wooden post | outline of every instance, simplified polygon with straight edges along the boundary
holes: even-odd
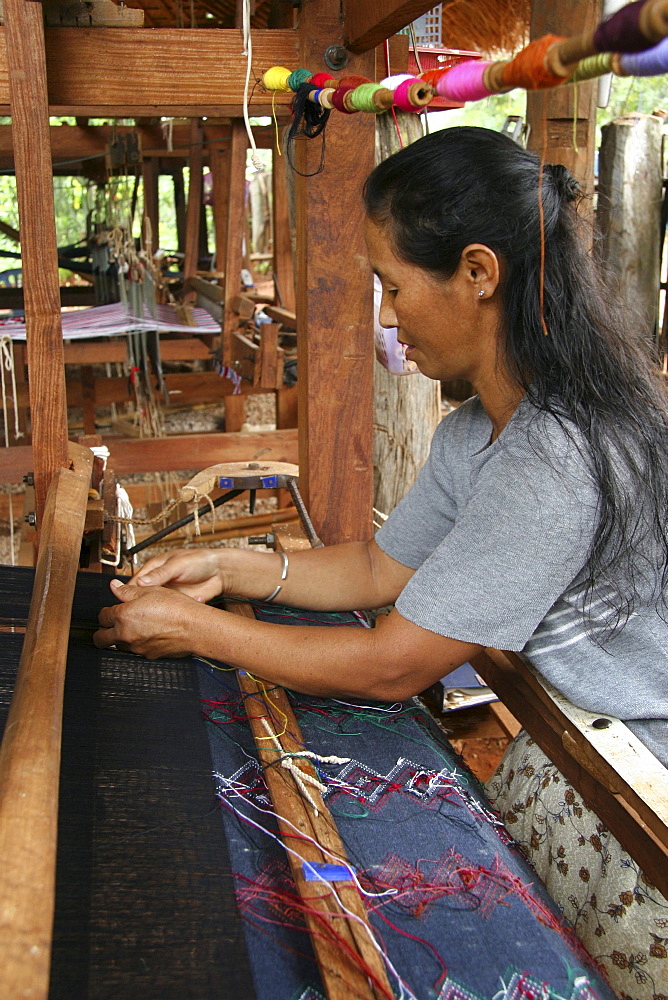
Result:
[[[279,142],[274,144],[272,166],[273,234],[274,274],[280,297],[278,304],[291,312],[295,312],[295,290],[292,228],[287,178],[286,172],[290,169],[284,151],[280,149]]]
[[[153,254],[159,248],[159,159],[155,157],[150,157],[142,160],[142,174],[144,198],[144,217],[149,219],[152,248]],[[143,232],[144,238],[146,234],[145,228]]]
[[[183,170],[180,166],[173,174],[173,185],[177,235],[177,250],[181,253],[185,253],[186,235],[186,211],[185,190],[183,174]]]
[[[232,124],[230,147],[228,218],[224,272],[224,303],[222,345],[222,354],[225,364],[229,362],[233,334],[238,324],[238,318],[232,307],[232,301],[242,288],[240,274],[243,263],[243,241],[246,230],[245,218],[246,212],[246,169],[247,137],[243,121],[236,118]],[[225,428],[227,432],[237,432],[245,421],[245,401],[243,396],[229,396],[224,400],[225,414]]]
[[[8,0],[5,6],[5,32],[9,73],[11,116],[20,224],[27,345],[37,524],[41,524],[49,484],[55,471],[68,465],[67,444],[68,436],[58,268],[50,142],[42,6],[22,0]]]
[[[427,459],[432,437],[440,418],[440,383],[419,373],[403,376],[392,375],[376,360],[374,371],[374,506],[381,512],[389,514],[413,484],[419,470]],[[377,115],[376,144],[377,160],[381,162],[400,148],[393,115]],[[415,141],[422,136],[422,125],[417,115],[397,110],[397,119],[405,144]]]
[[[631,114],[616,119],[603,127],[599,166],[599,188],[596,218],[600,236],[600,256],[614,280],[619,296],[646,336],[653,338],[657,336],[660,274],[660,223],[662,192],[662,121],[650,115]]]
[[[591,198],[594,190],[594,165],[597,80],[572,86],[563,86],[553,90],[527,92],[527,122],[530,126],[529,148],[539,155],[545,154],[546,162],[564,164],[576,176],[586,194]],[[532,0],[531,38],[535,39],[547,33],[570,36],[594,27],[600,19],[603,0],[593,0],[584,4],[579,0]]]
[[[203,136],[200,119],[191,119],[189,165],[190,171],[188,191],[186,225],[185,254],[183,275],[185,287],[188,278],[195,275],[198,265],[202,193],[203,182],[202,173],[203,147],[202,149]],[[185,302],[194,300],[195,292],[188,292],[184,297]]]
[[[373,383],[373,319],[372,282],[363,242],[363,213],[360,191],[363,180],[374,166],[374,117],[369,115],[332,115],[327,126],[324,170],[317,172],[323,150],[322,139],[298,140],[292,152],[303,175],[296,178],[297,294],[299,377],[300,486],[317,532],[326,544],[370,538],[372,531],[373,474],[372,455]],[[344,42],[339,0],[320,0],[302,7],[300,27],[300,66],[320,65],[326,47]],[[349,59],[345,73],[373,77],[375,65],[373,52]]]
[[[208,154],[212,183],[216,271],[220,273],[225,267],[227,251],[227,232],[230,186],[230,150],[231,130],[229,126],[205,126],[205,135],[208,142]],[[223,284],[223,280],[219,279],[219,284]]]

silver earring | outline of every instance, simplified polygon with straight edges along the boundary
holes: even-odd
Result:
[[[483,290],[479,290],[477,294],[481,298],[485,296],[485,291]]]

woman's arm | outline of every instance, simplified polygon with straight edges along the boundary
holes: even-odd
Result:
[[[404,619],[396,610],[378,619],[375,629],[351,627],[284,626],[251,620],[197,602],[172,590],[115,583],[114,591],[123,603],[102,609],[100,616],[101,629],[94,636],[95,645],[103,648],[118,644],[148,658],[192,654],[218,659],[270,682],[311,694],[401,701],[419,692],[477,653],[482,647],[435,634]]]
[[[239,549],[182,550],[170,555],[155,557],[147,561],[132,580],[139,587],[159,586],[177,590],[201,601],[207,601],[221,594],[256,600],[265,599],[281,583],[280,602],[293,606],[315,610],[340,610],[377,608],[393,603],[415,571],[388,556],[371,540],[296,552],[289,555],[289,568],[286,579],[281,582],[282,562],[278,554],[257,552]]]

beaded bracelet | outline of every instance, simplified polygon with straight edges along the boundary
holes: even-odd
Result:
[[[282,568],[280,580],[284,581],[287,576],[289,566],[288,557],[284,550],[277,553],[281,558],[282,562]],[[279,583],[274,590],[268,597],[264,599],[263,603],[268,603],[274,600],[282,589],[282,583]]]

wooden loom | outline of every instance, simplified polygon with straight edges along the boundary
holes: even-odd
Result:
[[[56,245],[49,217],[51,178],[47,113],[152,114],[157,94],[169,85],[172,103],[160,106],[165,114],[239,113],[240,90],[236,71],[229,71],[240,54],[236,32],[153,32],[133,51],[137,37],[127,28],[80,33],[78,29],[47,29],[45,38],[38,5],[5,0],[8,75],[0,74],[0,103],[11,108],[22,219],[31,403],[35,433],[34,460],[41,539],[33,610],[8,737],[2,752],[0,838],[5,878],[0,896],[0,969],[9,997],[46,996],[55,850],[55,796],[59,751],[59,709],[71,594],[84,516],[88,457],[68,451],[59,323],[57,268],[44,260],[45,250]],[[369,537],[372,492],[371,417],[372,354],[365,331],[371,327],[371,300],[366,271],[359,262],[360,221],[349,217],[345,199],[328,197],[329,176],[298,181],[298,311],[300,328],[300,460],[303,488],[320,535],[330,542]],[[667,895],[668,774],[617,722],[599,732],[591,720],[554,697],[513,657],[489,650],[479,658],[476,666]],[[346,70],[373,76],[373,47],[431,6],[431,0],[385,0],[381,3],[344,2],[345,20],[340,22],[338,0],[320,0],[303,8],[301,31],[284,30],[259,33],[257,52],[271,63],[320,66],[325,47],[344,40],[355,56]],[[357,119],[352,123],[340,120],[328,135],[327,155],[352,189],[367,173],[373,162],[373,121]],[[571,94],[531,96],[547,105],[558,151],[572,125]],[[571,31],[578,4],[564,1],[558,8],[542,0],[534,4],[534,25],[561,20]],[[91,72],[108,46],[121,55],[126,74],[122,84]],[[591,86],[579,88],[579,157],[585,156],[594,129],[586,129]],[[33,756],[37,731],[41,731],[44,766],[24,767]],[[300,149],[302,172],[315,169],[317,150]],[[181,45],[197,44],[199,59],[184,67]],[[43,663],[52,664],[50,706],[46,705]],[[339,337],[330,337],[331,316],[337,316]],[[255,98],[254,114],[270,110]],[[127,76],[135,81],[129,105]],[[12,868],[5,867],[5,856],[17,859]],[[238,452],[224,458],[256,458]],[[325,390],[335,380],[337,394]],[[44,895],[34,892],[38,880]]]

